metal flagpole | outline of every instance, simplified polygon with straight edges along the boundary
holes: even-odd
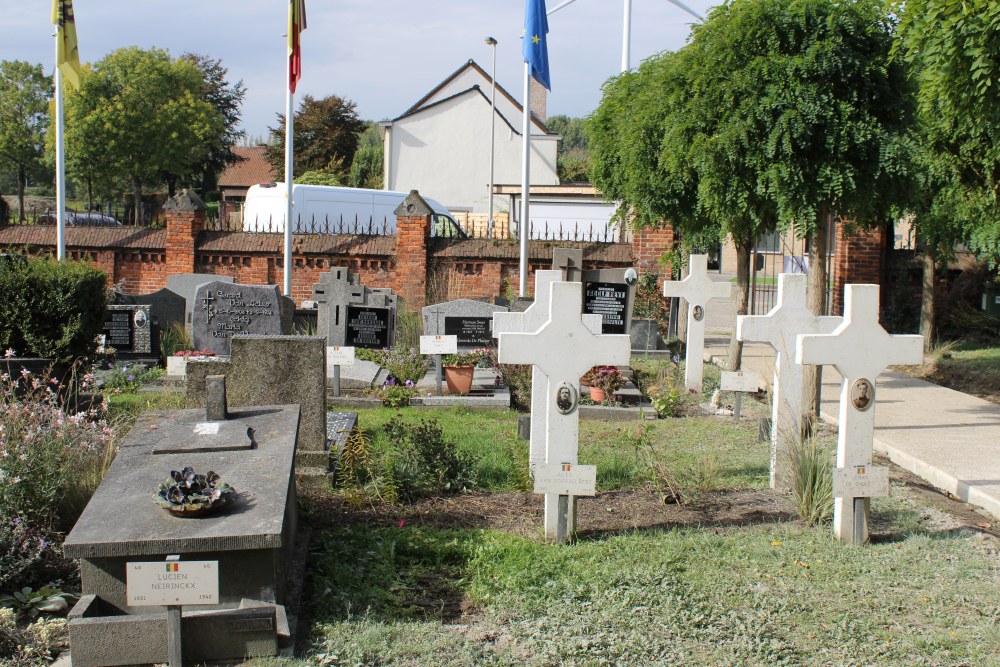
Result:
[[[62,262],[65,258],[65,171],[63,107],[63,89],[62,74],[59,64],[59,45],[60,35],[57,27],[56,38],[56,63],[54,75],[56,110],[56,143],[55,147],[56,157],[56,182],[57,260]]]
[[[293,184],[294,180],[293,157],[294,150],[293,133],[294,117],[293,110],[293,94],[291,90],[292,80],[291,67],[287,67],[286,104],[285,171],[286,199],[286,221],[284,233],[284,275],[283,294],[291,297],[292,267],[292,237],[293,215]]]
[[[632,0],[624,0],[624,10],[623,45],[621,71],[626,73],[630,68],[630,43],[631,21],[631,16]]]
[[[519,245],[520,251],[519,274],[519,296],[526,297],[527,285],[528,241],[529,199],[530,141],[530,109],[531,105],[530,96],[530,64],[525,61],[524,66],[523,108],[522,169],[522,196],[521,217],[519,229]]]

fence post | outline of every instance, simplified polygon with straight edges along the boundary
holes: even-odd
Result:
[[[433,211],[416,190],[412,190],[394,212],[397,218],[395,292],[414,308],[421,308],[426,305],[427,275],[430,230]]]
[[[197,238],[204,229],[206,206],[194,192],[183,190],[163,204],[167,233],[166,250],[166,274],[196,273],[196,248]]]

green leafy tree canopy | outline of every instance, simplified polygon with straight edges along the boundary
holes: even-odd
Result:
[[[45,132],[48,124],[47,107],[53,88],[52,79],[44,74],[42,66],[20,61],[1,61],[0,66],[0,171],[11,171],[16,178],[20,220],[24,218],[24,190],[26,178],[42,168],[45,142]]]
[[[302,100],[295,115],[294,130],[295,151],[294,160],[294,172],[318,171],[334,173],[340,182],[347,182],[352,161],[358,148],[359,136],[365,129],[365,124],[356,114],[356,103],[334,95],[319,100],[307,95]],[[279,179],[284,179],[285,119],[284,114],[278,114],[279,127],[269,128],[272,138],[264,155]]]

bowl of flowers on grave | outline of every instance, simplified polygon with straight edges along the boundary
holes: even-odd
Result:
[[[235,488],[222,481],[217,473],[210,471],[206,474],[197,474],[192,467],[188,466],[179,471],[174,470],[170,472],[170,478],[160,484],[158,491],[153,497],[157,504],[175,516],[184,517],[195,517],[208,515],[216,512],[232,503],[236,496]]]

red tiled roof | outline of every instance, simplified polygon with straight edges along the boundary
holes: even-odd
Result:
[[[312,235],[305,235],[293,234],[293,254],[368,255],[390,255],[395,253],[396,236]],[[196,250],[201,253],[283,253],[283,234],[269,234],[238,232],[206,232],[199,237]]]
[[[255,184],[273,181],[275,177],[270,165],[264,158],[265,146],[241,147],[233,147],[233,152],[244,159],[227,167],[219,177],[218,184],[219,188],[230,187],[228,188],[241,187],[248,188]]]

